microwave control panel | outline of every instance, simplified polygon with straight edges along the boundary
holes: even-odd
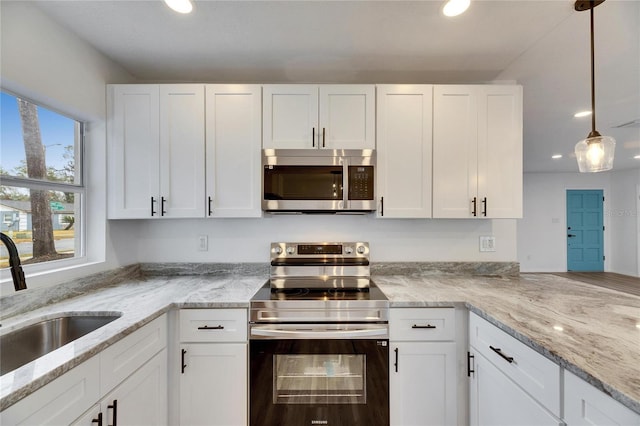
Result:
[[[374,167],[372,166],[358,165],[360,166],[348,166],[348,187],[349,189],[348,200],[373,200],[374,196]]]

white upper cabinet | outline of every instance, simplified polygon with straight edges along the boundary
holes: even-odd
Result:
[[[438,85],[434,87],[433,142],[433,218],[522,218],[522,86],[482,85]]]
[[[261,130],[262,116],[261,87],[257,85],[206,85],[206,216],[211,217],[260,217],[262,213],[260,202],[261,176]]]
[[[205,152],[204,85],[160,85],[160,161],[161,166],[160,207],[159,211],[161,216],[172,217],[204,217],[205,169],[204,157]]]
[[[179,85],[109,85],[108,156],[108,174],[109,178],[108,197],[108,215],[110,219],[174,217],[204,217],[204,85]]]
[[[272,149],[375,149],[375,85],[264,85],[263,90],[263,148]]]
[[[377,190],[380,197],[376,216],[383,218],[431,218],[432,186],[432,108],[433,85],[377,85]]]
[[[157,201],[160,190],[159,171],[160,164],[159,155],[159,89],[157,85],[115,85],[108,88],[108,145],[108,215],[109,219],[132,218],[150,218],[153,204],[152,197]]]

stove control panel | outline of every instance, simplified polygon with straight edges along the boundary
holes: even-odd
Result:
[[[366,242],[345,242],[337,243],[333,242],[299,243],[288,242],[290,243],[271,243],[271,251],[270,256],[272,261],[276,259],[315,258],[321,259],[332,258],[369,258],[369,244]]]

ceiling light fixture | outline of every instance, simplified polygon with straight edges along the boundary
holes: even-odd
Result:
[[[640,159],[640,155],[637,155],[632,158],[636,159]]]
[[[179,13],[186,14],[192,12],[193,6],[190,0],[164,0],[168,7],[175,11]]]
[[[580,172],[598,172],[612,169],[614,156],[615,145],[615,141],[612,137],[600,135],[596,128],[595,100],[594,53],[594,22],[593,9],[598,5],[604,2],[604,0],[577,0],[574,7],[576,11],[581,11],[590,10],[590,16],[591,56],[591,93],[592,129],[587,138],[577,143],[575,147],[575,152],[577,159]]]
[[[470,0],[448,0],[444,6],[442,11],[445,16],[452,17],[457,16],[463,13],[467,10],[470,5]]]
[[[561,154],[555,154],[550,158],[555,159],[559,159],[563,157],[563,155]]]
[[[576,118],[579,118],[586,117],[592,114],[592,111],[588,110],[589,111],[581,111],[574,114],[575,119]]]

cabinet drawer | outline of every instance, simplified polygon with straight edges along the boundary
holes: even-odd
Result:
[[[390,310],[390,316],[389,323],[391,340],[410,341],[455,341],[455,308],[395,308]]]
[[[246,309],[184,309],[180,311],[180,342],[217,342],[246,341],[248,322]]]
[[[560,418],[560,367],[555,363],[475,314],[470,312],[469,322],[469,344],[483,355],[501,371],[554,414]]]
[[[119,384],[144,364],[167,345],[167,316],[163,315],[145,326],[107,348],[100,354],[101,390],[102,396]]]

